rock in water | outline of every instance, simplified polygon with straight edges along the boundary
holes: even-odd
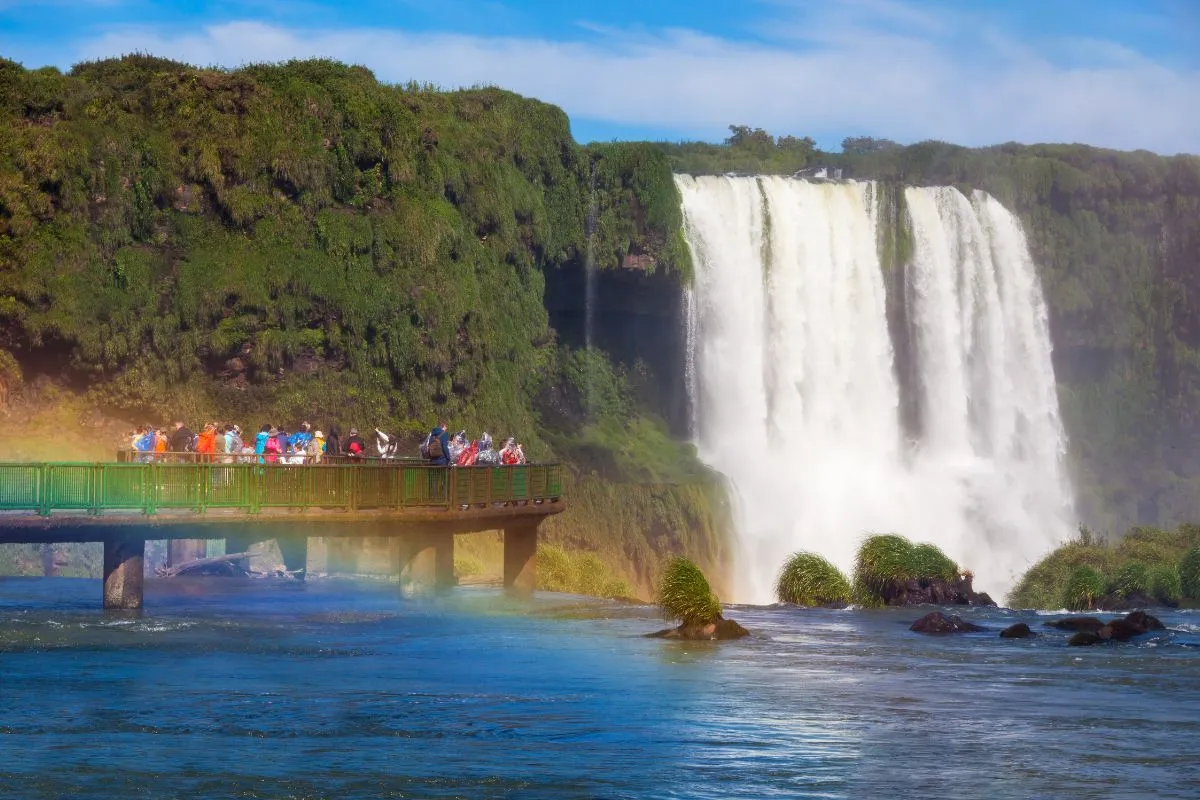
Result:
[[[967,621],[956,615],[947,616],[940,612],[931,612],[913,623],[910,627],[912,631],[930,634],[942,634],[962,632],[976,632],[985,629]]]
[[[1155,617],[1142,611],[1134,611],[1127,615],[1125,619],[1129,623],[1141,626],[1145,631],[1154,630],[1165,630],[1165,626]]]
[[[1095,633],[1106,624],[1095,617],[1086,616],[1084,617],[1071,617],[1045,623],[1048,626],[1065,630]]]
[[[1032,631],[1026,623],[1021,622],[1013,625],[1005,629],[999,634],[1001,638],[1027,638],[1033,636]]]
[[[1098,633],[1090,631],[1079,631],[1072,636],[1068,642],[1068,646],[1089,646],[1103,642],[1104,640]]]
[[[646,635],[651,638],[667,638],[700,641],[732,640],[742,638],[749,635],[749,631],[735,621],[718,616],[715,621],[701,625],[682,625]]]

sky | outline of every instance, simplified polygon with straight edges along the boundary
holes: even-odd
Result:
[[[30,67],[55,66],[65,70],[78,61],[142,52],[210,67],[319,56],[367,66],[385,83],[416,81],[446,87],[496,85],[564,107],[579,141],[634,139],[722,141],[732,123],[760,127],[779,135],[812,136],[823,148],[836,150],[845,136],[872,135],[906,143],[933,138],[974,146],[1007,142],[1077,142],[1122,149],[1200,153],[1200,0],[619,0],[568,2],[564,0],[203,0],[173,3],[145,0],[0,0],[0,54]]]

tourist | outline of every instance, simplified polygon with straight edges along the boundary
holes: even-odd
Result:
[[[506,441],[500,455],[500,460],[503,465],[516,465],[522,462],[520,460],[521,455],[516,445],[515,437],[509,437]]]
[[[323,431],[317,430],[307,445],[307,452],[309,463],[314,464],[321,464],[324,455],[325,441]]]
[[[366,443],[358,434],[357,428],[351,427],[350,434],[345,443],[345,453],[349,458],[360,459],[364,456],[366,448]]]
[[[216,424],[210,422],[204,426],[203,430],[197,437],[195,448],[197,454],[197,460],[207,462],[212,461],[213,454],[216,452]]]
[[[493,448],[493,439],[486,431],[482,433],[478,446],[476,459],[475,463],[480,466],[494,466],[500,463],[498,454]]]
[[[331,426],[325,442],[325,457],[339,457],[343,455],[342,451],[340,431],[337,426]]]
[[[428,441],[427,457],[434,466],[444,466],[449,464],[449,436],[447,431],[448,425],[443,421],[437,425],[431,430]]]
[[[395,458],[399,445],[397,437],[391,436],[385,433],[376,427],[375,429],[376,437],[376,447],[380,458],[385,459],[390,459]]]
[[[169,448],[172,453],[186,453],[194,451],[195,435],[182,421],[176,421],[174,430],[169,438]]]
[[[467,448],[468,444],[465,429],[457,433],[449,440],[448,457],[448,463],[451,465],[456,465],[463,451]]]

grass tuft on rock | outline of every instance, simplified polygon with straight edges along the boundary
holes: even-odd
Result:
[[[1062,605],[1071,611],[1086,610],[1094,608],[1096,600],[1105,593],[1106,583],[1103,574],[1089,566],[1082,565],[1074,568],[1070,574],[1062,598]]]
[[[911,556],[913,565],[913,570],[918,578],[948,581],[954,581],[959,575],[959,566],[937,546],[926,543],[922,543],[914,545]]]
[[[699,568],[687,558],[677,557],[667,563],[660,582],[658,604],[666,618],[680,621],[683,625],[704,625],[714,621],[720,614],[721,607],[718,599],[712,591],[707,580]]]
[[[786,561],[777,579],[776,594],[780,602],[804,606],[819,606],[827,604],[848,603],[851,598],[851,586],[846,577],[831,563],[819,555],[809,552],[796,552]]]

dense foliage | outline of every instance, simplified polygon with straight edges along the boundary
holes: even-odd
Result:
[[[439,418],[473,433],[518,434],[530,457],[566,459],[588,489],[579,508],[621,523],[604,554],[633,575],[648,596],[663,557],[685,551],[711,566],[721,548],[710,498],[719,493],[689,447],[671,441],[658,414],[639,397],[635,377],[600,351],[572,350],[551,329],[543,302],[547,280],[589,262],[597,269],[664,271],[686,281],[691,271],[670,164],[659,147],[642,143],[577,146],[561,109],[494,88],[445,92],[422,86],[383,86],[366,70],[323,60],[210,71],[144,55],[77,65],[67,74],[0,61],[0,406],[25,423],[42,408],[56,409],[50,435],[14,433],[0,448],[4,457],[110,458],[118,432],[96,426],[92,410],[128,422],[225,419],[255,427],[264,422],[381,426],[413,441]],[[595,551],[598,538],[573,506],[549,533],[556,542]],[[62,436],[76,421],[76,405],[92,436]],[[586,501],[604,496],[599,510]]]
[[[146,416],[320,417],[347,425],[385,424],[414,433],[442,414],[465,426],[528,431],[532,450],[543,450],[530,401],[560,362],[542,303],[545,271],[572,265],[591,249],[600,268],[618,266],[627,255],[647,256],[646,265],[688,272],[678,202],[666,160],[654,147],[608,144],[591,152],[574,144],[565,115],[554,107],[492,88],[454,92],[381,85],[365,70],[320,60],[226,71],[200,70],[156,58],[134,56],[76,66],[68,75],[0,63],[0,348],[31,372],[65,376],[106,408]]]
[[[1086,610],[1094,608],[1098,599],[1103,596],[1105,589],[1105,580],[1102,574],[1091,566],[1081,565],[1073,568],[1068,577],[1062,596],[1062,606],[1070,610]]]
[[[807,552],[796,552],[786,561],[777,580],[776,593],[779,602],[805,606],[817,606],[849,603],[852,596],[850,582],[833,564],[818,554]]]
[[[952,581],[959,576],[958,566],[935,545],[924,543],[915,545],[905,537],[895,534],[871,535],[862,542],[856,557],[853,579],[853,591],[856,601],[867,606],[883,605],[889,595],[894,594],[896,586],[909,582]]]
[[[703,625],[713,622],[720,616],[721,608],[720,603],[700,569],[686,558],[678,557],[670,560],[665,566],[659,584],[658,605],[666,618],[679,621],[685,625]]]
[[[1101,584],[1092,600],[1135,595],[1149,596],[1157,603],[1200,602],[1200,525],[1185,524],[1174,530],[1145,527],[1134,528],[1115,543],[1095,535],[1084,527],[1077,539],[1060,547],[1029,569],[1011,593],[1009,603],[1015,607],[1047,609],[1061,607],[1068,596],[1077,603],[1080,598],[1071,588],[1072,576],[1082,566],[1101,576]]]

